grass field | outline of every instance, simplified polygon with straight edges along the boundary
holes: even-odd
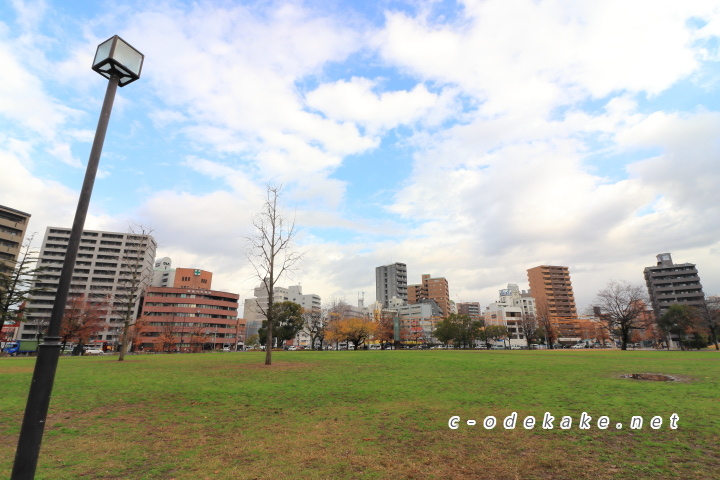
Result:
[[[720,479],[720,356],[717,352],[581,351],[418,351],[276,352],[273,367],[263,366],[264,352],[131,356],[122,364],[113,357],[65,357],[60,360],[38,470],[37,479],[109,479],[364,478],[611,479]],[[0,477],[8,479],[34,362],[32,358],[0,358]],[[631,373],[663,373],[680,377],[682,382],[639,381],[619,377]],[[514,411],[519,417],[516,429],[504,429],[501,422]],[[629,421],[636,414],[646,420],[641,430],[630,430]],[[593,417],[589,429],[583,431],[578,424],[582,411]],[[546,411],[555,417],[554,429],[543,429],[541,423]],[[497,417],[499,425],[489,431],[481,425],[488,415]],[[527,431],[521,423],[527,415],[536,416],[537,426]],[[611,426],[603,431],[595,424],[601,415],[609,416]],[[558,423],[565,414],[573,419],[571,428],[563,431]],[[653,416],[663,417],[663,425],[655,431],[648,424]],[[449,429],[448,422],[452,415],[460,416],[459,429]],[[678,413],[677,429],[670,429],[669,416]],[[477,426],[467,426],[468,419],[478,421]]]

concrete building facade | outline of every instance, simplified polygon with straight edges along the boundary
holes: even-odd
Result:
[[[508,284],[507,288],[499,290],[499,300],[487,306],[484,314],[484,318],[486,325],[502,325],[507,328],[510,336],[510,346],[527,346],[524,333],[521,327],[521,322],[524,317],[534,317],[536,313],[535,310],[535,299],[528,293],[524,291],[521,292],[517,284]]]
[[[443,277],[433,278],[428,274],[422,274],[422,284],[412,285],[408,285],[408,304],[414,304],[421,303],[422,300],[429,299],[434,300],[440,308],[443,318],[451,313],[449,286],[448,281]]]
[[[659,317],[663,315],[671,305],[678,304],[692,306],[701,306],[705,304],[705,297],[696,265],[690,263],[674,264],[670,253],[662,253],[657,255],[657,266],[647,267],[643,270],[649,297],[655,314]]]
[[[6,206],[0,205],[0,269],[9,270],[13,269],[20,253],[31,215],[27,213],[16,210]]]
[[[441,312],[435,302],[427,301],[414,304],[400,304],[400,302],[391,305],[385,310],[394,313],[395,329],[395,340],[406,343],[435,343],[433,333],[438,322],[442,320]]]
[[[407,267],[405,263],[395,263],[389,265],[376,267],[376,301],[381,302],[384,307],[389,306],[390,302],[393,298],[397,298],[406,303],[408,302]]]
[[[244,305],[243,318],[245,319],[247,327],[247,336],[256,335],[265,317],[263,312],[267,310],[269,301],[266,288],[263,284],[254,289],[254,297],[245,300]],[[288,288],[280,287],[273,288],[273,298],[276,303],[287,301],[292,301],[299,304],[306,311],[319,311],[321,308],[321,296],[314,294],[302,294],[302,286],[296,285]]]
[[[141,293],[152,281],[153,265],[157,246],[153,236],[128,233],[83,230],[71,284],[69,298],[84,296],[90,301],[106,302],[108,306],[102,329],[90,340],[109,346],[117,346],[122,330],[123,320],[122,311],[128,299],[133,300],[133,321],[139,309]],[[33,296],[28,303],[28,313],[19,333],[20,339],[34,339],[44,334],[47,327],[53,306],[71,230],[59,227],[47,227],[38,259],[38,266],[45,269],[33,280],[33,287],[45,289]],[[134,292],[128,281],[133,271],[137,271],[139,275],[138,288]]]
[[[461,315],[466,315],[474,320],[478,320],[483,318],[483,313],[479,302],[461,302],[457,304],[457,313]]]
[[[321,297],[316,294],[303,294],[301,285],[287,287],[286,300],[299,304],[305,312],[312,312],[319,313],[321,309]]]

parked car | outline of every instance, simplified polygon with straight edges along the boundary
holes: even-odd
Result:
[[[581,349],[585,348],[585,345],[583,344],[577,344],[570,347],[573,349]]]
[[[90,348],[85,350],[85,355],[103,355],[106,353],[101,349],[94,348]]]
[[[231,351],[230,347],[223,347],[222,350],[222,352],[229,352]]]

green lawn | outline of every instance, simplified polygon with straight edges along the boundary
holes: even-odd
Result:
[[[573,351],[421,351],[275,352],[273,367],[263,366],[263,352],[131,356],[122,364],[113,357],[63,357],[60,361],[38,469],[37,479],[96,479],[383,478],[596,479],[720,479],[720,356],[717,352]],[[9,477],[34,360],[25,358],[0,358],[0,478]],[[647,382],[619,377],[631,373],[663,373],[682,377],[682,382]],[[517,411],[519,424],[512,431],[502,428],[502,420]],[[643,416],[645,423],[640,431],[628,428],[633,415]],[[544,430],[541,422],[546,411],[555,417],[554,428]],[[481,425],[488,415],[497,417],[499,425],[489,431]],[[593,418],[588,430],[580,429],[578,423],[584,411]],[[522,419],[535,415],[538,424],[531,430],[522,428]],[[595,422],[603,414],[610,418],[610,427],[601,431]],[[571,428],[563,431],[558,423],[565,414],[573,419]],[[648,425],[654,415],[664,419],[658,431]],[[460,416],[459,429],[448,428],[450,416]],[[678,414],[677,429],[670,429],[669,417]],[[468,427],[466,420],[477,420],[477,425]]]

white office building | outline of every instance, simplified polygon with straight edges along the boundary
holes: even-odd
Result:
[[[531,317],[535,317],[535,299],[528,293],[519,289],[517,284],[508,284],[507,288],[499,290],[499,300],[487,306],[484,312],[484,317],[486,325],[502,325],[506,326],[510,335],[510,345],[525,346],[527,345],[521,326],[521,321],[524,316]]]
[[[245,300],[243,316],[246,321],[246,338],[256,335],[265,318],[264,313],[267,309],[269,301],[265,285],[262,284],[254,289],[254,297]],[[275,287],[273,290],[273,301],[276,303],[287,301],[291,301],[298,304],[307,312],[319,312],[321,308],[321,296],[314,294],[302,294],[302,286],[296,285],[287,288],[281,287]]]

